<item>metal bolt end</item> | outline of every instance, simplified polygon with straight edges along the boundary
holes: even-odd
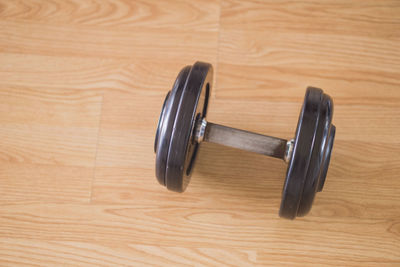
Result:
[[[195,140],[199,143],[200,143],[204,140],[205,132],[207,126],[207,122],[205,118],[202,119],[202,120],[197,123],[196,127],[195,136]]]
[[[292,156],[294,144],[294,139],[292,139],[288,141],[287,142],[285,151],[284,160],[287,164],[290,160]]]

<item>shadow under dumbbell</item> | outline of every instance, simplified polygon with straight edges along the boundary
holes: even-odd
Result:
[[[245,199],[273,199],[279,202],[280,200],[282,188],[286,172],[285,164],[282,160],[266,157],[262,155],[222,146],[217,144],[203,143],[198,154],[196,166],[192,175],[190,187],[197,191],[203,191],[209,193],[213,192],[221,196]]]

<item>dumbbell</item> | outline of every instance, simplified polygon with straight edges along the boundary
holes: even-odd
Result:
[[[333,109],[333,100],[320,89],[312,87],[307,88],[294,139],[290,140],[254,133],[212,123],[206,120],[208,102],[212,85],[213,69],[209,63],[197,62],[193,65],[184,67],[178,75],[172,88],[165,97],[156,132],[154,147],[156,155],[156,176],[159,183],[176,192],[183,192],[189,183],[200,144],[205,141],[261,154],[281,159],[288,164],[286,177],[283,188],[279,216],[286,218],[293,219],[297,216],[305,216],[311,208],[316,193],[322,191],[327,173],[335,134],[335,127],[332,123]]]

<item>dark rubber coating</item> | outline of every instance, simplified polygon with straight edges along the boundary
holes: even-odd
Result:
[[[165,177],[167,162],[167,160],[173,126],[175,121],[177,108],[179,104],[186,80],[190,71],[191,66],[186,66],[181,70],[176,79],[172,89],[167,95],[164,103],[162,109],[159,120],[158,125],[156,132],[155,144],[154,146],[156,154],[156,176],[159,183],[165,186]]]
[[[321,172],[321,176],[319,182],[318,188],[318,192],[321,192],[323,188],[325,181],[329,165],[330,162],[331,152],[333,146],[336,130],[336,128],[332,123],[329,135],[329,139],[326,147],[324,160],[323,165]]]
[[[292,156],[289,162],[286,178],[283,190],[280,212],[280,216],[286,218],[293,219],[297,216],[303,216],[308,213],[311,208],[316,192],[322,190],[323,185],[326,175],[333,143],[335,131],[335,127],[331,124],[333,113],[333,101],[329,96],[323,93],[321,89],[309,87],[306,92],[305,98],[297,127]]]
[[[161,113],[159,126],[157,130],[159,132],[155,147],[156,147],[156,173],[158,181],[170,190],[178,192],[183,192],[188,185],[195,161],[199,145],[194,139],[193,133],[196,121],[205,117],[212,79],[213,70],[211,65],[207,63],[197,62],[191,67],[187,67],[180,72],[170,96],[167,101],[165,106]],[[174,91],[175,87],[177,92],[174,97]],[[161,147],[160,142],[164,144],[160,152]]]
[[[322,168],[324,167],[323,162],[325,158],[325,151],[327,151],[327,146],[329,133],[331,128],[332,115],[333,109],[332,102],[331,98],[327,94],[323,94],[320,110],[320,114],[314,140],[314,144],[306,178],[300,203],[299,208],[297,212],[297,216],[304,216],[310,211],[321,177]]]

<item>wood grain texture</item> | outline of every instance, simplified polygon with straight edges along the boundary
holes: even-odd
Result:
[[[219,74],[217,78],[218,95],[225,98],[245,98],[267,101],[273,98],[292,100],[305,87],[311,85],[323,88],[331,93],[340,104],[372,104],[397,106],[399,100],[397,92],[399,87],[400,55],[399,43],[400,37],[400,22],[398,1],[306,1],[305,3],[296,1],[233,1],[223,1],[221,16],[219,62]]]
[[[259,266],[267,265],[330,266],[395,266],[400,264],[400,140],[400,16],[400,1],[241,1],[237,0],[181,1],[130,1],[118,0],[96,1],[0,1],[0,159],[0,265],[81,266]],[[322,88],[333,97],[335,104],[334,122],[337,133],[325,190],[318,195],[309,216],[291,221],[278,218],[278,211],[286,166],[282,161],[211,144],[203,144],[190,185],[184,194],[168,193],[155,179],[153,146],[155,129],[163,99],[180,69],[198,59],[214,64],[214,83],[208,117],[210,121],[248,130],[291,139],[294,133],[306,86],[311,85]]]

